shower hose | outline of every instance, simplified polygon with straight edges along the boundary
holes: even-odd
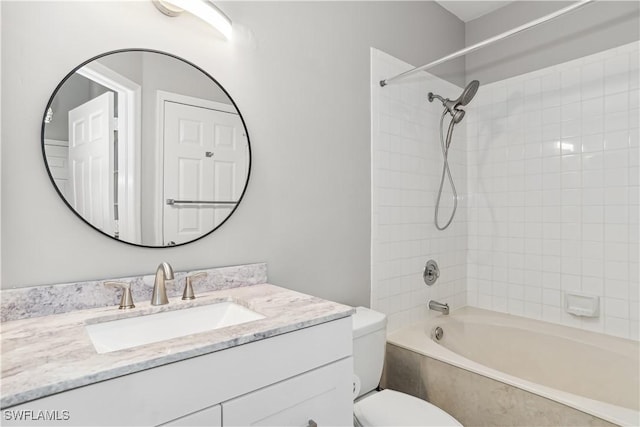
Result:
[[[458,203],[458,198],[454,182],[449,168],[448,159],[449,148],[451,143],[451,139],[455,123],[452,117],[449,125],[446,140],[444,139],[443,130],[444,119],[448,112],[449,111],[445,108],[441,117],[440,124],[440,141],[444,160],[441,179],[435,208],[434,222],[437,229],[442,231],[446,229],[452,222],[456,212]],[[444,226],[440,226],[438,216],[444,183],[445,175],[447,175],[452,189],[454,203],[453,210],[450,217]]]

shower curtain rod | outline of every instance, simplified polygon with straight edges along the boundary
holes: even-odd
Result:
[[[396,81],[400,80],[416,73],[436,66],[453,59],[460,57],[494,43],[554,19],[588,4],[596,0],[582,0],[557,11],[525,24],[480,42],[422,66],[418,67],[412,69],[387,79],[381,80],[379,85],[383,87]]]

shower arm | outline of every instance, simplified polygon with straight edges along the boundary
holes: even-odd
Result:
[[[545,23],[584,6],[596,0],[582,0],[557,11],[525,24],[490,38],[484,40],[466,48],[460,50],[423,66],[417,67],[394,76],[380,81],[379,84],[383,87],[421,71],[429,69],[453,59],[460,57],[489,45]]]

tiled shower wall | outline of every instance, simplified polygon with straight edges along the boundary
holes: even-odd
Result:
[[[471,305],[638,340],[639,262],[639,105],[638,42],[590,56],[498,82],[482,86],[473,102],[467,107],[468,167],[468,231],[467,302]],[[599,318],[581,318],[565,313],[563,306],[566,291],[599,296],[601,304]]]
[[[427,304],[430,299],[446,302],[454,308],[466,305],[466,255],[467,233],[465,197],[466,189],[466,141],[464,126],[455,127],[450,154],[450,166],[461,201],[453,223],[446,231],[438,231],[433,224],[434,207],[442,168],[442,155],[438,133],[442,108],[440,102],[428,103],[427,93],[432,91],[446,97],[458,97],[461,89],[439,78],[422,76],[414,81],[408,80],[381,88],[378,82],[413,67],[373,48],[371,52],[372,142],[372,272],[371,307],[388,315],[388,332],[430,316]],[[428,259],[435,259],[440,266],[441,276],[434,286],[427,287],[422,278],[424,265]],[[440,221],[445,222],[451,212],[452,195],[446,182]]]

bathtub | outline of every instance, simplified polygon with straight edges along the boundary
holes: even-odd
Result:
[[[563,326],[465,306],[448,316],[438,316],[425,323],[412,325],[389,335],[383,387],[398,388],[441,406],[464,424],[483,425],[525,425],[531,423],[542,425],[640,425],[640,346],[637,342]],[[436,327],[442,328],[443,336],[437,341],[433,333]],[[483,411],[491,412],[485,420],[480,415]],[[522,418],[517,413],[524,410]]]

